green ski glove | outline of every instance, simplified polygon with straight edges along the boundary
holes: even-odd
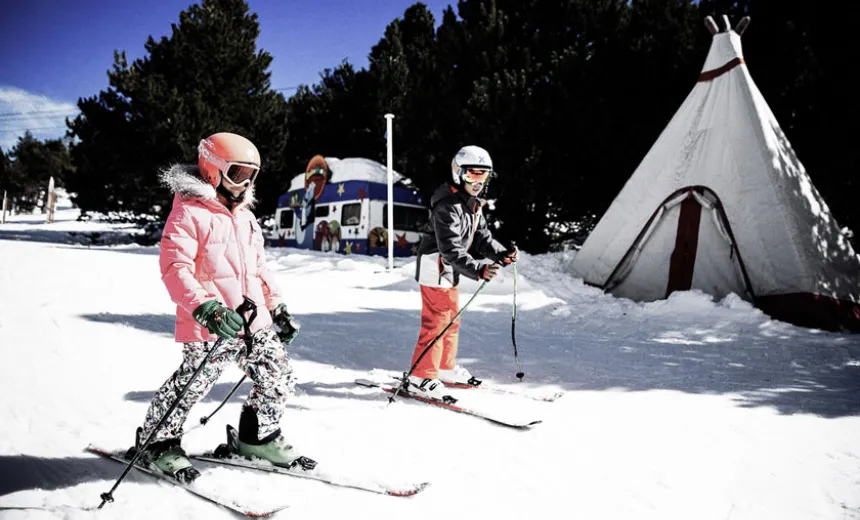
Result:
[[[196,321],[206,328],[209,332],[222,338],[229,339],[234,339],[242,329],[244,324],[244,319],[239,314],[223,305],[219,301],[212,300],[204,303],[199,306],[193,311],[192,315]]]
[[[279,328],[278,336],[284,345],[288,345],[298,336],[301,326],[300,322],[288,313],[286,305],[282,303],[271,311],[272,320]]]

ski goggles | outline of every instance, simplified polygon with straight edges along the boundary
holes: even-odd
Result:
[[[461,178],[466,182],[470,184],[487,184],[493,170],[468,168],[461,169]]]
[[[198,148],[199,153],[203,156],[205,160],[215,166],[222,174],[222,179],[227,181],[227,183],[235,187],[248,186],[253,183],[259,171],[259,166],[253,164],[237,162],[229,162],[215,154],[210,150],[201,142]]]
[[[229,183],[236,187],[244,186],[248,186],[253,183],[259,171],[258,166],[240,163],[227,163],[227,167],[226,170],[221,170],[223,179]]]

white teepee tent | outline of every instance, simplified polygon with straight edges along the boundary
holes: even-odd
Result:
[[[802,325],[834,330],[860,330],[860,261],[803,167],[751,77],[742,55],[741,36],[750,20],[746,16],[734,31],[724,15],[724,30],[720,31],[710,16],[705,21],[714,38],[698,82],[578,252],[572,269],[587,282],[618,296],[644,302],[660,299],[677,290],[699,289],[720,299],[732,292],[748,300],[773,317]]]

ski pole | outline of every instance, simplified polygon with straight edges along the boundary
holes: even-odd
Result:
[[[242,378],[238,381],[214,411],[208,415],[200,419],[200,424],[194,426],[185,431],[185,435],[202,426],[205,426],[208,422],[230,399],[243,383],[247,377],[247,374],[243,374]],[[254,311],[250,319],[246,321],[244,326],[245,330],[245,341],[248,354],[250,354],[252,347],[252,336],[250,330],[250,326],[256,316],[256,311]]]
[[[109,491],[100,495],[102,501],[98,508],[101,509],[106,503],[114,501],[113,494],[130,471],[134,464],[152,441],[158,431],[167,420],[182,400],[192,385],[216,351],[217,351],[223,342],[225,338],[219,338],[201,362],[189,381],[185,386],[169,408],[162,416],[146,440],[140,447],[136,447],[135,454],[122,473]],[[237,307],[236,312],[240,314],[244,318],[244,314],[249,311],[251,312],[251,322],[256,316],[256,306],[254,302],[246,296],[242,304]],[[250,326],[246,324],[246,331]]]
[[[428,345],[412,365],[408,373],[403,378],[401,383],[389,399],[389,404],[394,401],[394,399],[398,394],[406,385],[409,377],[423,358],[429,351],[434,344],[438,341],[453,324],[471,303],[480,292],[487,284],[490,280],[484,280],[472,296],[443,329]]]
[[[517,369],[516,377],[521,381],[525,374],[521,371],[518,356],[515,331],[516,317],[516,312],[517,308],[516,304],[517,284],[517,265],[515,261],[513,264],[513,272],[514,274],[513,289],[512,318],[511,335],[514,353]]]
[[[241,379],[238,381],[225,398],[214,411],[207,416],[200,418],[200,424],[194,426],[185,431],[186,435],[192,431],[202,426],[206,425],[211,418],[228,402],[233,395],[239,388],[244,381],[248,375],[243,375]]]
[[[185,435],[196,429],[207,424],[210,419],[224,406],[238,389],[247,377],[247,374],[243,374],[242,378],[237,382],[225,398],[213,412],[207,416],[200,419],[200,424],[194,426],[185,431]],[[256,308],[254,308],[249,319],[245,320],[243,326],[245,334],[244,338],[248,355],[251,353],[253,342],[250,327],[257,315]]]
[[[517,264],[515,260],[513,263],[513,271],[514,275],[513,284],[512,322],[511,335],[515,359],[517,367],[517,373],[514,375],[522,381],[525,374],[521,371],[518,356],[516,341],[515,327],[516,321],[516,312],[517,308],[516,304],[517,284]],[[510,241],[510,250],[516,250],[516,241]]]

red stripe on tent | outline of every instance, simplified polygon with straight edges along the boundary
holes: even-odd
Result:
[[[702,206],[693,196],[688,196],[681,204],[676,237],[675,247],[671,255],[668,280],[666,291],[666,298],[674,291],[683,291],[691,289],[698,244],[699,229]]]
[[[792,293],[787,294],[756,297],[755,305],[768,315],[776,319],[802,326],[837,332],[848,331],[860,334],[860,304],[825,296],[808,293]]]
[[[741,64],[745,63],[743,58],[735,58],[719,68],[704,72],[699,76],[698,81],[699,82],[709,81],[729,71],[735,67]]]

